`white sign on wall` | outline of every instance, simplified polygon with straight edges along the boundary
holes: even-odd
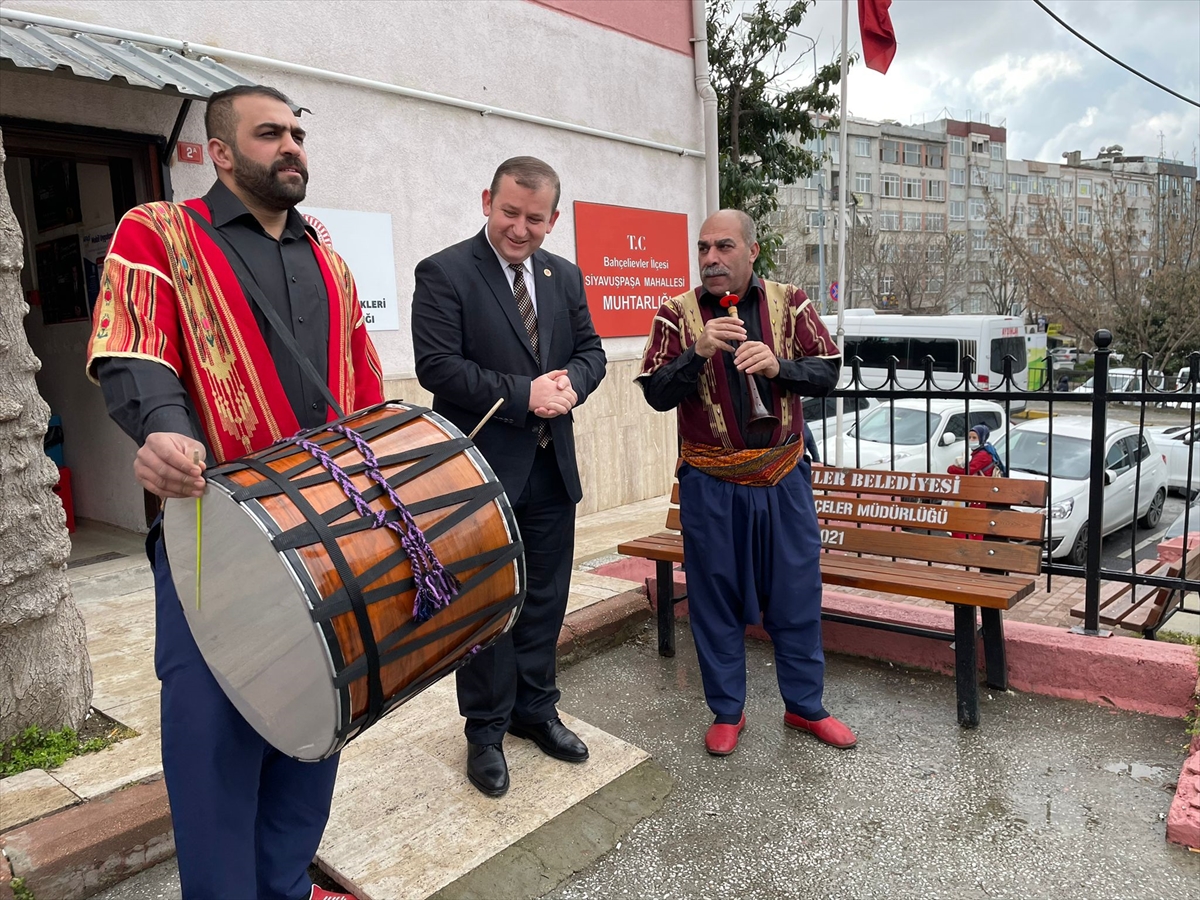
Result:
[[[323,208],[296,207],[316,230],[321,240],[331,246],[345,260],[354,276],[368,331],[398,330],[399,326],[391,214]]]

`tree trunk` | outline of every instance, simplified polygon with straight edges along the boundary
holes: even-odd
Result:
[[[56,467],[42,449],[50,409],[39,393],[34,377],[41,365],[28,343],[22,321],[28,310],[18,278],[23,261],[22,237],[4,182],[0,178],[0,485],[0,742],[35,724],[47,729],[82,726],[92,697],[92,678],[83,619],[72,598],[65,565],[71,547],[62,506],[52,489],[58,478]],[[0,171],[5,157],[0,133]]]

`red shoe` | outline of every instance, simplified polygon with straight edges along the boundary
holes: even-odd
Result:
[[[786,726],[799,730],[809,732],[821,741],[839,749],[849,749],[856,745],[857,739],[853,732],[844,724],[831,715],[817,721],[809,721],[797,715],[787,712],[783,718]]]
[[[353,895],[342,893],[334,893],[326,890],[314,884],[310,894],[309,900],[357,900]]]
[[[733,753],[737,746],[740,734],[747,724],[744,713],[737,724],[713,724],[708,730],[705,737],[705,745],[709,754],[719,756],[725,756]]]

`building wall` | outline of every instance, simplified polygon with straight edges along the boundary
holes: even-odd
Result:
[[[139,0],[14,0],[5,7],[201,43],[372,79],[677,146],[703,149],[702,118],[689,51],[691,0],[622,4],[552,0],[463,3],[446,0],[329,3],[279,0],[267,4],[219,1],[146,3]],[[704,213],[703,160],[323,80],[229,61],[239,73],[278,87],[313,113],[304,115],[311,177],[306,205],[392,214],[400,329],[373,333],[390,384],[402,384],[414,374],[409,312],[417,261],[476,232],[484,225],[480,197],[498,163],[511,155],[534,154],[554,165],[563,180],[562,216],[543,248],[574,260],[573,200],[684,212],[695,236]],[[642,337],[605,340],[610,365],[603,391],[579,412],[576,429],[586,457],[627,460],[614,468],[584,467],[586,502],[600,509],[669,491],[675,441],[662,439],[674,426],[670,416],[650,414],[632,381],[633,361],[641,356]],[[97,82],[6,72],[0,114],[161,135],[169,134],[180,100]],[[176,201],[203,194],[214,180],[207,158],[203,166],[172,161],[171,181]],[[203,144],[203,104],[194,104],[179,139]],[[627,415],[620,428],[603,424],[612,409]]]

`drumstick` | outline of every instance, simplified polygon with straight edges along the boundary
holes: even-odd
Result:
[[[196,610],[199,611],[201,607],[201,577],[202,555],[202,505],[203,495],[196,497],[196,581],[195,585],[196,603]],[[191,456],[193,464],[199,465],[200,451],[196,448]]]
[[[494,404],[477,425],[473,431],[468,436],[468,440],[473,440],[486,423],[497,411],[503,403],[503,398],[499,398]]]

